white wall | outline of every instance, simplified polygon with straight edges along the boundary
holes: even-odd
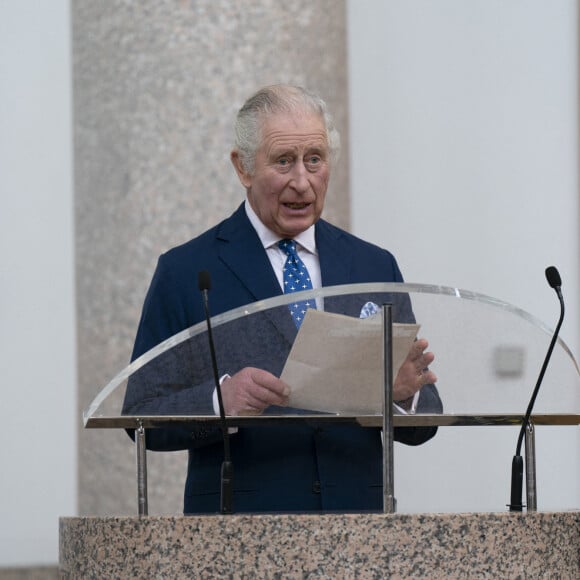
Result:
[[[348,1],[353,215],[353,232],[395,252],[407,281],[452,286],[481,292],[514,303],[554,328],[559,314],[558,300],[544,279],[544,267],[555,263],[562,276],[568,314],[561,334],[576,355],[580,354],[580,247],[578,167],[578,3],[574,0],[470,0],[352,0]],[[518,433],[510,428],[441,429],[435,441],[417,450],[398,448],[398,488],[402,510],[481,510],[502,510],[509,499],[509,469]],[[580,507],[580,434],[577,428],[538,428],[538,508]]]
[[[0,432],[0,567],[28,564],[55,564],[58,560],[58,517],[76,514],[76,427],[79,420],[76,408],[74,314],[72,163],[71,156],[71,102],[69,8],[67,0],[53,0],[49,2],[0,0],[0,375],[2,398]]]

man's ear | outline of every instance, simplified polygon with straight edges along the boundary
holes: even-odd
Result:
[[[247,189],[249,189],[251,184],[251,175],[244,169],[238,150],[233,150],[230,155],[231,161],[242,185]]]

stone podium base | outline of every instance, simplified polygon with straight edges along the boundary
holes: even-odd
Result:
[[[229,516],[65,518],[60,519],[60,571],[63,578],[301,578],[315,577],[338,578],[381,578],[390,576],[412,578],[486,577],[495,578],[580,578],[580,512],[567,513],[404,514],[244,515]]]

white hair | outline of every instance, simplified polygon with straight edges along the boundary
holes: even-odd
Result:
[[[247,100],[237,114],[235,125],[235,149],[238,153],[242,166],[246,172],[253,174],[255,157],[262,138],[261,131],[265,118],[282,113],[310,112],[319,115],[324,122],[331,161],[335,162],[338,158],[340,150],[340,136],[338,131],[323,99],[301,87],[286,85],[271,85],[261,89]]]

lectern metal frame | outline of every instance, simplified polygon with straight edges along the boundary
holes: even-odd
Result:
[[[162,417],[157,416],[129,417],[95,417],[88,421],[84,428],[113,429],[135,429],[143,435],[136,437],[137,489],[138,493],[137,503],[139,515],[148,515],[147,498],[147,458],[145,446],[145,433],[147,429],[174,427],[219,421],[219,417],[211,417],[205,416],[184,416]],[[393,428],[400,427],[435,426],[440,427],[491,426],[520,426],[524,419],[524,415],[393,415]],[[535,448],[535,426],[580,426],[580,414],[537,414],[530,417],[530,427],[526,431],[525,459],[526,463],[526,485],[527,511],[537,511],[537,498]],[[247,417],[228,417],[229,424],[233,427],[242,427],[252,425],[266,426],[273,423],[293,423],[312,420],[330,422],[355,423],[365,427],[383,427],[383,418],[378,415],[364,415],[356,417],[308,415],[287,415],[276,417],[257,416]]]
[[[382,414],[383,418],[383,513],[392,513],[396,512],[396,501],[394,493],[394,436],[393,413],[393,323],[392,304],[384,304],[382,309],[383,323],[383,378],[384,386]]]

